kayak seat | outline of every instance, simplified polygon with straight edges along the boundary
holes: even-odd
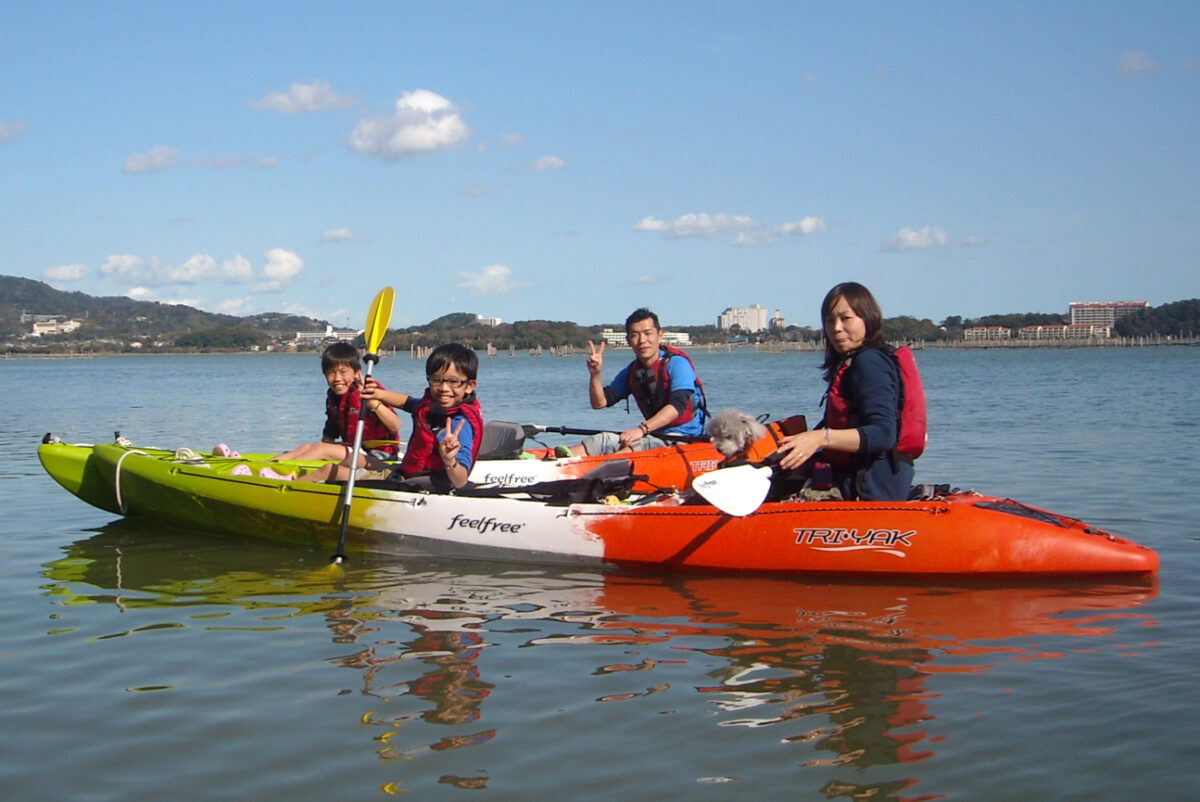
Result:
[[[470,483],[456,491],[457,495],[480,497],[504,497],[523,494],[532,499],[554,506],[563,506],[575,503],[603,503],[611,497],[623,500],[630,496],[633,486],[639,479],[645,479],[632,473],[632,463],[627,459],[614,459],[601,464],[579,477],[543,481],[518,487],[474,484]]]
[[[516,459],[522,453],[525,436],[524,427],[520,424],[502,421],[486,421],[477,458],[479,460]]]

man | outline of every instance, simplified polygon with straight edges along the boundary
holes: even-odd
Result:
[[[671,440],[703,439],[707,417],[703,386],[688,355],[677,348],[662,345],[663,333],[656,314],[645,308],[638,308],[625,320],[626,338],[636,358],[619,372],[609,385],[604,385],[602,375],[605,344],[601,342],[598,348],[589,341],[588,369],[590,374],[589,393],[592,409],[604,409],[632,395],[644,419],[636,426],[621,432],[606,432],[594,435],[571,449],[573,453],[594,455],[659,448],[669,444],[662,436],[669,435]]]

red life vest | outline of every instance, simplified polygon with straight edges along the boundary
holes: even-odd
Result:
[[[897,364],[900,383],[900,404],[897,414],[898,430],[895,452],[910,459],[917,459],[923,453],[927,437],[927,412],[923,385],[910,348],[904,345],[895,351],[880,349],[892,357]],[[825,426],[830,429],[854,428],[858,423],[852,420],[848,400],[844,395],[842,386],[845,374],[852,362],[853,357],[846,359],[839,365],[832,378],[826,396]],[[847,466],[855,463],[855,454],[830,450],[823,452],[828,462],[839,466]]]
[[[652,368],[645,368],[636,360],[629,365],[629,383],[631,392],[644,418],[649,419],[668,403],[671,392],[668,362],[672,357],[681,356],[690,364],[696,377],[695,382],[697,391],[692,397],[683,411],[673,420],[661,429],[676,427],[689,422],[695,415],[697,407],[707,415],[707,410],[703,385],[692,361],[686,352],[672,346],[662,345],[660,349],[660,357]],[[653,380],[647,375],[653,370]]]
[[[362,402],[359,388],[355,388],[340,396],[328,390],[326,407],[327,419],[336,426],[340,440],[348,445],[353,443]],[[386,443],[375,442],[371,449],[385,452],[394,457],[398,450],[398,434],[388,429],[376,415],[368,410],[367,414],[363,419],[363,442],[374,441],[386,441]],[[379,389],[385,389],[381,384]]]
[[[405,454],[401,462],[400,471],[406,477],[420,473],[433,472],[443,472],[445,468],[437,451],[438,439],[429,421],[433,404],[427,390],[412,413],[414,423]],[[473,398],[443,412],[448,422],[455,414],[465,415],[473,430],[473,437],[471,449],[471,460],[473,466],[483,439],[483,419],[479,402]]]

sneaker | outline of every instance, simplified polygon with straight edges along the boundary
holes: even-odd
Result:
[[[573,453],[569,447],[564,445],[559,445],[555,447],[555,456],[559,458],[569,457],[573,455]]]
[[[213,449],[213,455],[223,457],[234,458],[236,459],[241,457],[240,453],[232,449],[224,443],[218,443]]]
[[[252,476],[253,474],[249,466],[243,463],[235,466],[231,471],[231,475],[238,476]]]
[[[279,474],[269,467],[265,467],[259,470],[259,477],[278,480],[292,481],[295,477],[292,475]]]

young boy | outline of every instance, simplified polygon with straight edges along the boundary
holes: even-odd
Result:
[[[452,343],[440,346],[431,353],[426,362],[427,388],[420,398],[399,392],[386,390],[370,378],[361,392],[366,399],[403,409],[413,416],[413,429],[401,464],[395,470],[375,458],[367,460],[365,470],[356,475],[356,479],[395,479],[428,474],[435,490],[464,487],[482,441],[483,421],[481,409],[475,395],[478,358],[474,351],[461,344]],[[350,476],[344,459],[341,464],[324,466],[300,477],[299,481],[345,481]]]
[[[322,370],[329,388],[326,399],[326,421],[320,442],[308,443],[272,458],[276,460],[342,460],[348,458],[355,436],[362,399],[366,398],[367,413],[363,420],[363,444],[371,443],[369,451],[377,452],[380,459],[393,459],[398,452],[399,419],[395,411],[381,400],[360,391],[363,382],[362,367],[358,350],[347,341],[330,344],[322,353]],[[365,465],[365,456],[360,452],[359,466]]]

